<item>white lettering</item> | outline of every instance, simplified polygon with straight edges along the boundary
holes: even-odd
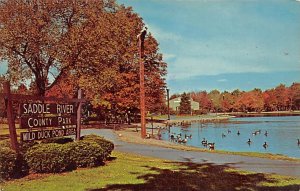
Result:
[[[57,104],[57,113],[60,114],[67,114],[74,113],[74,106],[72,105],[67,105],[61,104],[63,105]]]
[[[23,104],[24,114],[49,114],[50,112],[50,104],[39,104],[31,103],[29,104]]]
[[[27,104],[23,104],[23,107],[25,111],[24,112],[26,115],[27,111],[27,107],[26,109]]]
[[[33,126],[34,125],[31,125],[30,121],[34,120],[32,119],[34,118],[29,118],[28,121],[28,125],[31,129]]]
[[[52,119],[50,118],[29,118],[27,122],[28,126],[28,127],[32,128],[33,127],[41,127],[52,126]]]

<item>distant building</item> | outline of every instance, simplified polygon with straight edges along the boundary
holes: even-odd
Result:
[[[181,103],[181,97],[176,97],[178,98],[170,99],[169,102],[170,109],[172,109],[174,111],[179,111],[180,101]],[[200,106],[201,105],[197,102],[192,100],[194,99],[190,98],[191,104],[191,109],[192,111],[199,110]]]

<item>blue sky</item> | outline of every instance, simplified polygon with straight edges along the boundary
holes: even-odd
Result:
[[[293,82],[300,82],[300,2],[295,0],[180,0],[118,0],[118,2],[133,8],[144,20],[149,30],[160,43],[160,51],[164,54],[164,58],[168,65],[167,83],[172,93],[195,90],[205,90],[209,91],[213,89],[226,90],[230,91],[235,89],[248,90],[255,88],[268,89],[283,83],[289,86]]]
[[[167,83],[172,93],[179,93],[186,91],[210,90],[215,89],[231,91],[235,89],[248,90],[255,88],[268,89],[284,82],[288,87],[293,82],[300,82],[300,0],[175,0],[116,0],[126,6],[131,6],[144,20],[150,31],[160,43],[160,52],[164,54],[164,59],[168,64],[168,70]],[[6,64],[0,63],[0,74],[7,70]]]

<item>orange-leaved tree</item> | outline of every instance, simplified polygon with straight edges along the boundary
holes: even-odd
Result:
[[[122,23],[122,19],[119,15],[123,8],[118,5],[112,0],[108,1],[104,0],[79,0],[75,1],[71,0],[47,0],[43,1],[27,0],[2,0],[0,4],[0,59],[8,61],[8,78],[13,82],[19,82],[25,79],[30,79],[35,82],[37,94],[42,96],[66,75],[72,74],[75,80],[86,74],[95,75],[93,74],[101,75],[107,80],[106,76],[113,75],[114,70],[109,71],[116,63],[116,59],[121,53],[121,44],[127,44],[126,39],[122,39],[122,30],[116,22]]]

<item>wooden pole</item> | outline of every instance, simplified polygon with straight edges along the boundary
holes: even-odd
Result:
[[[170,111],[169,98],[169,90],[167,87],[166,91],[167,89],[167,105],[168,109],[167,107],[168,116],[168,120],[170,120]]]
[[[144,41],[146,33],[146,30],[143,30],[139,36],[139,42],[140,60],[140,103],[141,121],[141,137],[144,138],[146,137],[146,127],[145,110],[145,94],[144,77]]]
[[[153,117],[151,115],[151,122],[152,134],[152,138],[153,136],[153,127],[154,129],[153,124]]]
[[[5,82],[4,85],[4,93],[6,93],[5,102],[6,100],[7,112],[7,116],[9,128],[10,138],[11,145],[12,149],[16,151],[18,153],[19,151],[17,139],[17,137],[15,125],[15,121],[13,113],[12,102],[10,98],[11,96],[10,84],[9,82]]]
[[[80,140],[81,126],[81,112],[82,102],[79,102],[77,110],[77,129],[76,140],[78,141]],[[80,88],[78,91],[78,99],[81,99],[82,97],[82,92]]]

